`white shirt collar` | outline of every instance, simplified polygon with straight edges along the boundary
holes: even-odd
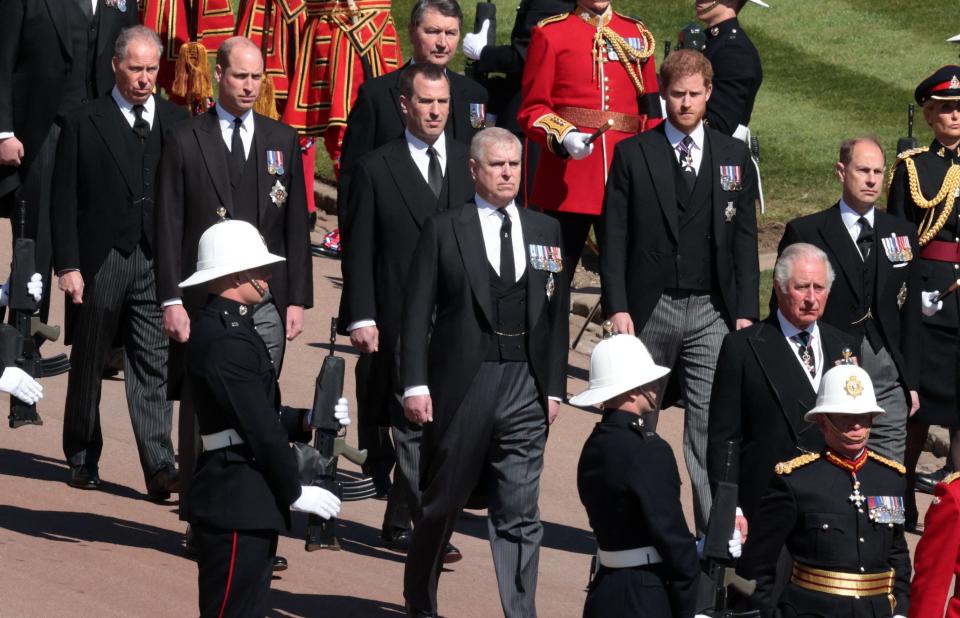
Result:
[[[845,226],[849,230],[855,226],[858,233],[859,231],[859,220],[861,216],[858,212],[853,209],[841,198],[839,202],[840,213]],[[875,208],[871,207],[868,212],[863,215],[871,225],[871,227],[875,227]]]
[[[667,119],[664,124],[665,134],[670,144],[675,149],[687,134],[678,129]],[[689,135],[693,140],[695,149],[703,150],[705,133],[702,120],[693,131]]]
[[[426,151],[431,146],[414,135],[407,129],[405,129],[405,137],[410,147],[422,153],[426,156]],[[436,151],[441,161],[446,159],[445,139],[445,135],[442,134],[432,145]]]
[[[777,309],[776,313],[780,326],[781,330],[785,337],[792,338],[802,331],[787,320],[780,310]],[[811,336],[811,342],[815,339],[818,333],[818,325],[816,321],[803,330]]]
[[[500,220],[501,216],[497,211],[497,207],[483,199],[479,194],[475,194],[474,198],[478,208],[481,217],[486,217],[495,216]],[[519,214],[514,199],[505,207],[510,217],[512,222],[517,222]]]
[[[232,129],[234,121],[236,117],[222,108],[218,101],[215,107],[221,130]],[[240,116],[241,122],[241,128],[252,135],[254,128],[254,117],[252,108]]]
[[[126,100],[120,92],[118,88],[114,86],[111,92],[112,97],[120,109],[133,115],[133,104]],[[155,101],[153,95],[152,95],[143,103],[145,115],[153,116],[155,107]]]

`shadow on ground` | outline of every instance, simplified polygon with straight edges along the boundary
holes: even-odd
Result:
[[[69,469],[64,461],[37,454],[7,449],[0,449],[0,474],[15,476],[30,479],[63,483],[64,491],[83,493],[85,490],[70,488],[66,484],[70,474]],[[146,499],[146,495],[126,486],[116,484],[104,479],[99,491],[120,497],[132,499]]]
[[[405,610],[402,605],[355,597],[331,595],[295,593],[273,589],[270,594],[270,604],[273,609],[267,615],[272,618],[291,615],[308,617],[321,616],[340,616],[387,617],[406,616]]]
[[[596,541],[592,532],[567,525],[543,521],[543,536],[542,547],[575,553],[591,555],[596,554]],[[481,515],[468,512],[464,512],[459,519],[456,526],[456,532],[482,539],[488,539],[487,518],[485,514]]]

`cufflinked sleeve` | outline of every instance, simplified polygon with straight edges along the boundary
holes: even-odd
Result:
[[[379,317],[376,310],[377,304],[377,288],[375,284],[377,247],[375,205],[377,198],[372,179],[363,158],[352,173],[350,197],[349,222],[346,227],[349,231],[349,237],[342,237],[343,255],[342,265],[343,281],[343,294],[347,311],[345,326],[357,320],[375,320]]]
[[[707,471],[711,489],[715,491],[719,482],[724,481],[724,475],[728,474],[727,481],[738,483],[739,478],[740,452],[742,440],[741,415],[742,411],[744,346],[740,343],[744,340],[732,333],[724,338],[719,354],[714,377],[708,417]],[[727,442],[733,442],[733,454],[728,473],[726,465]]]
[[[425,220],[407,277],[403,302],[402,323],[400,346],[400,371],[401,387],[405,388],[429,384],[428,365],[429,337],[432,324],[437,292],[438,254],[438,237],[435,216]]]
[[[640,198],[631,194],[632,184],[627,149],[628,142],[622,142],[615,146],[613,160],[608,177],[597,233],[600,252],[601,295],[603,314],[608,317],[612,314],[629,310],[626,279],[629,250],[628,241],[628,213],[632,199]]]
[[[297,134],[291,129],[288,136],[289,144],[286,154],[291,162],[290,190],[290,198],[286,206],[284,229],[286,257],[286,261],[277,266],[285,266],[287,271],[288,295],[287,304],[309,308],[313,306],[313,288],[312,261],[306,204],[306,190],[303,177],[302,161]]]
[[[556,289],[550,302],[549,313],[551,327],[550,342],[550,374],[547,395],[562,400],[566,395],[567,368],[569,339],[569,279],[566,272],[554,277]],[[554,219],[549,219],[553,229],[553,240],[559,247],[562,243],[562,234],[559,222]]]
[[[742,155],[740,163],[744,180],[737,207],[737,212],[734,223],[733,256],[737,307],[735,318],[745,318],[755,320],[759,318],[759,273],[758,236],[756,216],[757,186],[757,175],[748,150],[741,142],[735,142]]]
[[[559,147],[564,137],[576,127],[555,113],[552,95],[557,68],[556,53],[551,47],[549,39],[545,34],[542,25],[534,29],[528,52],[527,62],[522,81],[522,101],[518,116],[518,123],[528,137],[556,154],[561,154]]]
[[[184,242],[184,165],[181,144],[181,134],[175,129],[167,131],[156,180],[157,193],[155,206],[154,227],[155,266],[157,271],[157,294],[160,301],[182,296],[179,284],[182,273],[182,254]]]
[[[57,223],[51,227],[53,245],[54,273],[69,269],[80,269],[79,232],[78,176],[77,171],[80,160],[77,114],[73,114],[63,123],[57,144],[54,175],[57,181],[52,183],[51,206],[51,220]]]
[[[0,132],[14,132],[13,98],[14,94],[14,72],[20,51],[20,33],[23,26],[25,0],[0,0]]]

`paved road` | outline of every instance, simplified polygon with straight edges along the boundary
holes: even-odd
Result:
[[[45,425],[11,430],[0,426],[0,616],[196,616],[196,566],[179,551],[183,525],[177,520],[175,503],[157,505],[146,500],[120,379],[105,382],[101,410],[105,446],[101,464],[104,491],[86,492],[66,486],[67,469],[62,457],[61,436],[66,376],[44,380],[45,398],[39,406]],[[296,515],[293,531],[280,539],[280,553],[288,557],[291,568],[272,584],[271,616],[373,617],[402,615],[402,556],[383,549],[377,542],[384,502],[370,500],[345,504],[340,522],[342,552],[303,552],[304,517]],[[553,618],[580,616],[594,542],[575,488],[575,471],[581,445],[597,419],[596,414],[564,405],[548,441],[540,507],[545,529],[537,603],[540,615]],[[465,557],[441,577],[440,609],[446,617],[484,618],[501,614],[482,512],[463,516],[453,540]],[[281,384],[285,404],[309,406],[313,381],[325,351],[330,316],[336,313],[341,285],[339,261],[314,258],[316,306],[307,313],[305,332],[288,348]],[[595,331],[571,354],[570,393],[581,390]],[[682,416],[674,410],[661,416],[661,431],[679,453]],[[347,395],[354,401],[353,367],[356,360],[345,337],[340,339],[337,350],[348,362]],[[5,223],[0,238],[0,264],[8,264],[8,230]],[[684,504],[687,520],[691,521],[689,486],[681,465],[685,485]],[[55,323],[62,314],[62,297],[57,293],[52,311]],[[578,330],[582,318],[571,318],[571,337]],[[45,346],[48,354],[63,350],[61,344]],[[336,221],[321,219],[321,226],[332,227]]]

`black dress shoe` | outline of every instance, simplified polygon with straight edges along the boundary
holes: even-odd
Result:
[[[165,501],[169,499],[172,493],[178,493],[180,490],[180,481],[179,474],[175,467],[171,464],[166,464],[155,471],[147,483],[147,492],[150,499],[154,501]]]
[[[407,553],[409,549],[412,538],[411,531],[406,530],[387,535],[385,532],[381,537],[386,547],[391,550],[402,553]]]
[[[197,546],[196,541],[191,526],[188,524],[184,534],[183,545],[184,552],[189,559],[196,560],[199,556],[199,549]]]
[[[462,559],[462,554],[459,549],[450,543],[449,542],[446,546],[443,557],[443,564],[450,564],[458,562]]]
[[[101,480],[98,475],[96,468],[91,468],[85,465],[71,467],[71,474],[67,484],[75,488],[87,490],[95,490],[100,488],[101,484]]]
[[[436,618],[438,615],[428,610],[419,610],[413,608],[407,603],[405,606],[405,610],[409,618]]]
[[[933,472],[920,474],[916,474],[915,491],[928,494],[933,495],[935,486],[942,481],[946,476],[952,472],[947,466],[945,466]]]
[[[275,573],[284,571],[288,569],[288,561],[283,556],[277,555],[273,557],[272,571]]]

